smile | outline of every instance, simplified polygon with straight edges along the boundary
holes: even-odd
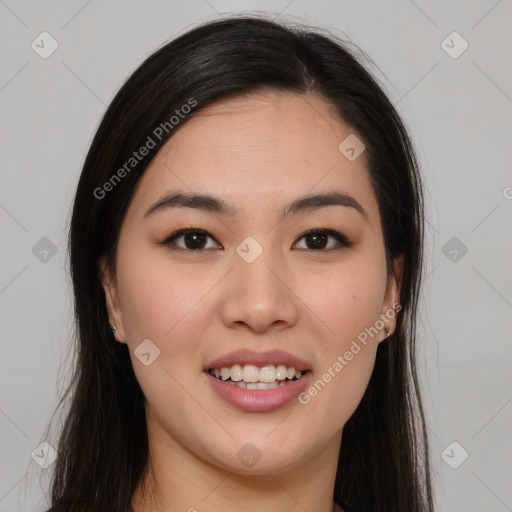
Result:
[[[249,364],[243,365],[235,364],[230,367],[215,368],[209,370],[209,374],[220,380],[244,389],[254,390],[259,389],[274,389],[285,385],[290,382],[300,379],[304,372],[297,370],[293,367],[288,367],[285,365],[267,365],[260,367]]]
[[[245,382],[245,380],[233,381],[230,376],[224,381],[221,375],[215,377],[215,370],[211,370],[202,372],[215,393],[226,403],[239,410],[247,412],[270,412],[281,408],[291,403],[310,385],[312,377],[312,371],[297,371],[298,375],[294,371],[293,378],[277,379],[278,368],[275,368],[277,378],[270,382],[262,382],[258,380],[254,382]],[[259,373],[266,367],[260,368],[256,367]],[[265,380],[265,370],[262,376]]]

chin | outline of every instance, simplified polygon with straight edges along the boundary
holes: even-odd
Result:
[[[261,435],[261,442],[255,437],[246,437],[247,442],[235,443],[237,445],[232,448],[228,447],[221,452],[216,451],[208,453],[208,461],[214,465],[226,470],[243,475],[268,475],[268,473],[277,474],[286,472],[298,466],[307,455],[304,451],[304,446],[300,444],[296,448],[290,447],[285,452],[282,448],[282,443],[277,438],[275,442],[270,442],[266,433]]]

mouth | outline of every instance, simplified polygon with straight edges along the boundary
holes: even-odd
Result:
[[[297,356],[281,350],[276,349],[262,352],[246,349],[240,349],[222,356],[209,363],[202,370],[208,384],[217,396],[230,406],[246,412],[268,412],[276,410],[290,404],[312,382],[312,365]]]
[[[208,368],[202,372],[212,390],[223,402],[240,411],[261,413],[274,411],[292,403],[311,384],[313,372],[309,369],[298,370],[291,366],[267,364],[263,366],[234,364],[235,365],[216,368]]]
[[[213,377],[227,384],[230,384],[239,388],[250,390],[267,390],[285,386],[302,378],[306,374],[312,372],[309,370],[298,370],[294,367],[281,364],[276,365],[272,364],[260,366],[249,364],[233,364],[235,365],[208,369],[207,372]]]

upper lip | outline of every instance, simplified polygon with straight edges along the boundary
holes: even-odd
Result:
[[[242,366],[246,364],[251,364],[257,366],[263,366],[272,364],[277,365],[281,364],[290,367],[294,367],[296,370],[303,371],[310,369],[308,363],[296,356],[281,350],[273,350],[262,352],[257,352],[246,349],[241,349],[223,355],[212,361],[206,366],[205,370],[216,369],[224,367],[230,367],[235,364],[239,364]]]

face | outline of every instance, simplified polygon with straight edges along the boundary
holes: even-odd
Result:
[[[394,330],[393,306],[398,300],[397,284],[387,268],[378,204],[369,179],[364,152],[350,160],[337,148],[354,130],[333,115],[326,102],[314,95],[270,94],[223,100],[198,113],[184,124],[156,155],[138,184],[121,229],[115,277],[102,261],[102,278],[111,323],[117,325],[116,339],[128,345],[135,374],[145,395],[149,431],[167,445],[178,445],[204,462],[243,474],[279,473],[310,461],[341,440],[343,426],[358,406],[372,373],[378,343],[386,337],[384,323]],[[216,201],[162,203],[150,208],[166,196],[177,193],[212,196]],[[338,201],[309,201],[296,208],[286,207],[304,196],[338,194]],[[241,381],[268,381],[256,390]],[[297,380],[292,367],[303,370]],[[218,379],[207,370],[220,370]]]

